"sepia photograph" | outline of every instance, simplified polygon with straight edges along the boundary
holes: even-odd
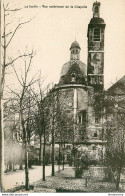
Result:
[[[1,0],[0,4],[1,14],[1,30],[0,34],[1,48],[0,112],[0,193],[28,193],[92,193],[118,193],[122,196],[125,191],[125,23],[125,0],[27,0],[29,1],[21,0]]]

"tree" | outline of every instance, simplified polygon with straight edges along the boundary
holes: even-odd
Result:
[[[25,57],[33,54],[31,53],[27,53],[29,54],[23,53],[25,54],[20,54],[20,55],[14,58],[10,57],[8,57],[7,50],[16,34],[17,31],[25,24],[29,23],[32,19],[30,19],[27,21],[22,21],[21,23],[21,20],[13,30],[9,30],[9,26],[13,24],[10,21],[10,17],[12,20],[12,13],[14,14],[22,9],[18,8],[14,9],[9,8],[9,3],[6,4],[6,6],[4,2],[2,6],[3,10],[2,8],[3,14],[3,18],[2,16],[3,21],[2,26],[3,24],[2,32],[3,30],[2,35],[3,33],[2,38],[2,44],[3,52],[2,50],[3,58],[2,67],[2,71],[1,84],[2,88],[1,95],[2,95],[4,89],[5,79],[5,72],[7,67],[14,64],[14,62],[23,57]]]
[[[44,146],[45,144],[45,134],[48,135],[52,134],[51,135],[51,139],[52,149],[52,158],[51,156],[52,162],[52,176],[56,175],[55,174],[54,169],[55,162],[54,158],[54,154],[55,138],[54,139],[55,131],[55,126],[56,120],[55,122],[56,118],[55,120],[56,116],[56,112],[57,98],[55,94],[55,92],[54,94],[51,90],[47,95],[44,100],[44,104],[48,106],[47,107],[45,111],[47,117],[46,120],[47,124],[46,129],[45,131],[44,129]],[[45,155],[43,152],[43,160]],[[48,132],[47,130],[48,128],[49,130]]]
[[[13,67],[14,71],[17,78],[18,83],[20,84],[20,88],[16,91],[13,90],[8,87],[12,94],[13,94],[13,98],[12,107],[13,113],[18,114],[18,118],[17,120],[20,126],[20,128],[18,129],[16,129],[18,137],[17,138],[19,142],[22,142],[23,147],[25,151],[25,189],[28,190],[29,188],[29,183],[28,160],[29,153],[30,139],[33,133],[32,124],[33,119],[34,119],[33,115],[35,112],[35,106],[34,101],[31,96],[31,92],[30,90],[32,85],[37,81],[39,81],[36,79],[36,75],[31,78],[30,77],[30,71],[32,64],[32,60],[35,54],[36,53],[32,51],[32,55],[29,55],[29,57],[25,57],[23,61],[24,61],[24,72],[23,76],[18,73],[13,64]]]
[[[43,115],[44,109],[42,101],[43,99],[43,93],[41,88],[40,79],[39,77],[38,86],[38,91],[40,92],[35,92],[35,90],[31,88],[31,93],[32,93],[31,95],[34,100],[35,104],[36,104],[36,108],[37,108],[34,114],[34,121],[33,126],[35,131],[35,135],[38,135],[39,139],[40,148],[39,149],[39,165],[41,165],[41,146],[43,131],[43,120],[44,122]]]
[[[104,158],[104,165],[106,165],[108,169],[109,173],[109,179],[113,179],[115,183],[117,191],[119,188],[120,178],[122,170],[122,169],[125,165],[125,139],[124,141],[125,135],[125,121],[124,123],[125,115],[125,106],[124,108],[125,102],[125,88],[124,84],[120,84],[120,88],[118,88],[118,92],[116,89],[115,94],[115,95],[110,92],[107,93],[105,98],[105,102],[107,103],[105,107],[105,118],[106,120],[104,124],[104,128],[106,129],[106,137],[107,143],[106,150]],[[122,87],[122,92],[119,92],[119,91]]]
[[[43,181],[45,181],[45,169],[47,153],[46,150],[46,145],[51,143],[52,145],[52,158],[51,156],[52,162],[52,175],[54,175],[54,167],[55,161],[54,157],[55,155],[54,151],[55,139],[55,133],[57,126],[57,121],[56,123],[57,118],[57,114],[59,111],[57,113],[57,92],[55,93],[53,93],[53,89],[51,89],[48,93],[48,88],[46,94],[44,97],[45,89],[43,90],[41,89],[41,85],[42,84],[38,83],[39,88],[38,86],[39,91],[40,92],[36,93],[32,90],[32,91],[34,95],[34,99],[36,103],[37,107],[37,111],[35,115],[34,114],[35,120],[35,125],[34,127],[36,131],[36,134],[39,135],[40,141],[40,145],[41,145],[41,141],[42,139],[43,147]],[[41,146],[40,147],[40,155],[41,153]],[[49,139],[51,135],[51,142]]]
[[[40,80],[38,80],[38,93],[36,93],[32,88],[31,91],[33,95],[33,98],[36,104],[37,108],[37,109],[34,115],[34,124],[35,134],[40,136],[39,137],[40,141],[39,140],[40,145],[39,156],[39,164],[41,164],[41,152],[42,138],[43,135],[43,174],[42,178],[43,176],[43,181],[45,181],[45,170],[46,154],[46,134],[45,130],[47,125],[47,120],[45,119],[47,119],[46,115],[48,114],[47,111],[47,107],[48,107],[46,102],[44,100],[44,96],[43,94],[44,92],[41,87],[42,86]]]
[[[14,58],[8,57],[8,52],[7,50],[16,34],[17,31],[25,24],[30,22],[31,20],[31,19],[28,21],[23,21],[18,23],[14,30],[9,30],[8,28],[9,26],[13,27],[12,22],[8,21],[11,19],[12,19],[12,13],[15,13],[19,11],[21,9],[15,8],[17,9],[13,9],[9,8],[9,4],[8,2],[5,6],[5,3],[0,2],[0,9],[2,10],[1,14],[2,22],[2,32],[1,41],[2,45],[1,52],[3,56],[1,64],[1,72],[0,89],[0,122],[1,120],[0,127],[0,177],[1,191],[3,188],[3,180],[4,162],[3,156],[4,152],[4,134],[2,124],[3,118],[3,114],[1,106],[3,103],[3,93],[4,89],[5,79],[6,68],[12,65],[12,64],[23,56],[28,56],[31,54],[23,54],[18,56]]]
[[[114,180],[116,186],[116,190],[119,190],[120,176],[123,168],[125,164],[125,158],[124,160],[125,154],[124,138],[125,134],[125,125],[124,121],[125,115],[125,106],[124,108],[125,102],[125,90],[124,77],[111,86],[108,90],[104,92],[104,91],[99,94],[95,94],[95,107],[96,115],[101,117],[102,119],[102,126],[103,130],[102,135],[102,139],[105,139],[107,142],[104,155],[102,152],[102,160],[100,160],[100,163],[107,167],[108,175],[109,180]]]
[[[125,152],[124,145],[123,141],[119,141],[119,143],[115,141],[115,144],[114,142],[110,143],[107,144],[109,145],[107,145],[105,154],[103,164],[107,167],[108,173],[108,178],[109,180],[113,180],[114,181],[116,186],[116,190],[119,190],[120,177],[121,175],[122,169],[125,165]],[[111,129],[110,129],[110,133],[114,134],[114,131],[111,131]]]
[[[116,186],[116,190],[120,189],[119,188],[120,178],[122,170],[125,164],[125,158],[124,160],[125,154],[124,138],[125,134],[125,125],[124,121],[125,117],[125,85],[124,80],[125,82],[125,76],[122,77],[124,78],[122,78],[114,84],[106,91],[101,91],[100,93],[96,93],[95,96],[95,102],[94,106],[96,117],[101,120],[102,124],[102,139],[107,141],[107,144],[105,149],[105,153],[102,152],[102,156],[99,162],[103,165],[106,166],[108,172],[108,176],[109,180],[113,180],[114,181]]]
[[[47,104],[48,108],[47,123],[48,125],[46,130],[46,134],[51,136],[50,137],[49,143],[50,142],[52,146],[52,175],[56,175],[54,174],[55,156],[56,156],[55,151],[55,143],[59,145],[59,151],[58,164],[60,164],[60,162],[61,152],[63,155],[63,167],[64,165],[64,161],[65,145],[66,143],[70,143],[70,141],[73,145],[73,134],[74,130],[72,129],[73,121],[73,117],[71,112],[70,114],[67,110],[68,99],[71,99],[71,97],[68,90],[67,92],[66,92],[57,87],[59,86],[57,85],[55,85],[47,95],[44,100]],[[61,146],[63,146],[63,148],[61,151]]]

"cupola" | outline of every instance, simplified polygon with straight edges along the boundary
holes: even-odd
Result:
[[[80,60],[80,51],[81,49],[78,42],[76,41],[75,41],[71,44],[70,51],[71,51],[70,54],[70,60]]]

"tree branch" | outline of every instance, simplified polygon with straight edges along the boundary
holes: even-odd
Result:
[[[14,65],[12,65],[14,71],[19,82],[22,87],[23,85],[20,80],[16,70],[15,69]]]
[[[31,53],[29,54],[27,54],[21,55],[14,59],[10,62],[5,65],[6,68],[7,66],[12,64],[17,60],[20,58],[30,56],[33,54]]]
[[[12,9],[5,9],[5,11],[9,12],[13,12],[21,10],[23,8],[18,8],[14,9],[10,10]]]
[[[9,32],[8,34],[2,36],[2,38],[4,38],[8,36],[8,35],[12,33],[13,32]]]
[[[17,30],[24,24],[28,23],[33,19],[28,20],[30,21],[23,22],[19,24],[18,25],[15,29],[11,37],[6,46],[6,49],[12,40]]]

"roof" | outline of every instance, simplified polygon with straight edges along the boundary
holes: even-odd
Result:
[[[96,2],[93,3],[93,6],[96,5],[100,6],[101,3],[96,1]]]
[[[107,90],[108,93],[117,94],[124,94],[125,96],[125,75],[115,83],[108,89]]]
[[[74,61],[72,60],[69,61],[62,66],[62,68],[60,77],[61,77],[67,73],[71,67]],[[86,63],[85,65],[82,61],[78,60],[77,61],[77,62],[80,68],[82,74],[85,75],[87,74],[87,68]]]
[[[71,45],[70,50],[75,47],[79,48],[80,49],[81,49],[79,43],[76,41],[74,41]]]
[[[104,19],[100,18],[96,17],[98,18],[94,17],[90,20],[90,23],[88,24],[105,24]]]

